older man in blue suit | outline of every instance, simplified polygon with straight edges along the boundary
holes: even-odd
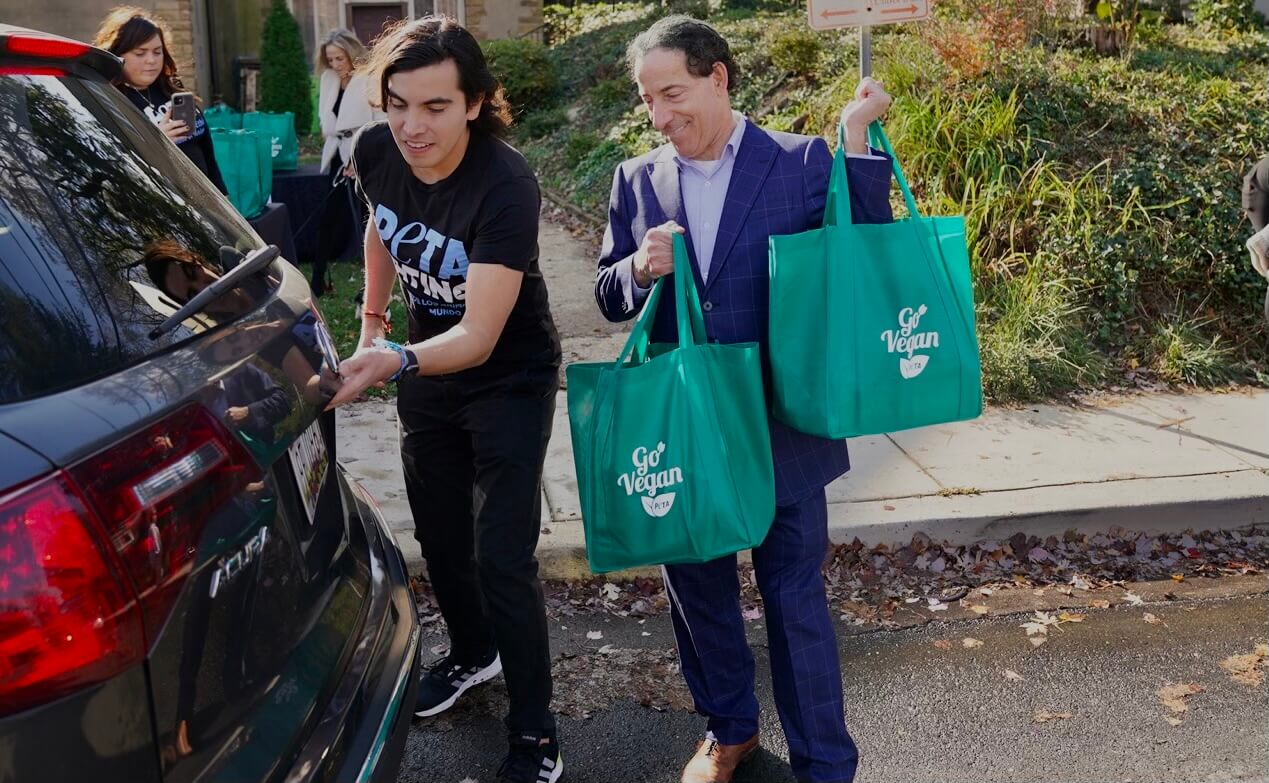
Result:
[[[730,98],[739,74],[726,42],[708,24],[680,16],[661,19],[629,46],[627,59],[653,124],[669,142],[649,154],[626,161],[616,170],[595,291],[600,309],[613,322],[635,317],[655,279],[673,272],[672,234],[684,232],[711,342],[758,342],[768,349],[768,237],[818,228],[823,216],[832,157],[823,139],[764,130],[731,109]],[[817,783],[853,780],[859,755],[845,725],[842,684],[835,636],[821,571],[828,545],[825,485],[849,469],[847,444],[802,434],[772,420],[770,424],[777,495],[776,519],[765,542],[752,552],[755,571],[766,609],[775,700],[796,778]],[[683,783],[727,783],[738,765],[758,748],[758,704],[754,694],[754,667],[741,616],[735,556],[702,564],[665,567],[664,573],[683,672],[699,713],[708,719],[707,734],[683,772]],[[866,125],[883,114],[891,101],[878,83],[866,78],[842,114],[846,135],[852,213],[859,222],[889,222],[890,160],[866,148]],[[676,331],[673,299],[661,299],[652,340],[671,342]]]

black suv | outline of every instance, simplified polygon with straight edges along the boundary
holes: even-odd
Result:
[[[333,415],[324,411],[337,358],[303,276],[266,246],[178,150],[109,81],[121,68],[117,58],[78,42],[0,25],[0,781],[388,781],[396,779],[417,685],[419,629],[402,558],[371,498],[344,474],[333,457]]]

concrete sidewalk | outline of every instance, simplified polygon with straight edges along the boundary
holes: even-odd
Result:
[[[1231,528],[1269,522],[1269,392],[1258,390],[1226,394],[1152,394],[1102,400],[1087,406],[1039,405],[1016,409],[990,409],[978,420],[851,440],[853,471],[828,487],[830,536],[834,542],[847,543],[857,537],[866,544],[907,542],[916,531],[956,544],[1006,538],[1018,531],[1043,537],[1068,531],[1103,532],[1115,527],[1153,532]],[[395,409],[390,403],[371,402],[339,411],[338,457],[380,502],[414,571],[422,565],[401,478]],[[540,557],[547,578],[574,578],[588,575],[564,393],[560,396],[545,472]]]

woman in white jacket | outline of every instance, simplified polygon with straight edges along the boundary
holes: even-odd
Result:
[[[319,229],[319,238],[311,283],[314,296],[320,296],[334,289],[327,277],[327,266],[361,231],[354,223],[359,215],[364,220],[363,211],[353,193],[347,177],[354,135],[359,128],[385,116],[371,106],[367,79],[356,70],[366,55],[366,49],[353,33],[343,29],[336,29],[327,35],[318,49],[316,68],[319,78],[319,114],[321,129],[325,139],[321,159],[321,172],[331,174],[332,186],[341,191],[331,195],[326,202]]]

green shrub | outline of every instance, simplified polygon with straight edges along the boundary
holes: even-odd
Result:
[[[543,44],[528,39],[503,39],[482,42],[481,46],[491,71],[501,82],[506,97],[514,113],[518,115],[530,109],[538,109],[552,103],[557,85],[556,74]]]
[[[812,77],[816,74],[818,65],[824,46],[816,34],[808,30],[791,30],[776,36],[770,46],[770,55],[772,63],[781,70],[800,76]]]
[[[1087,46],[1051,45],[992,50],[989,69],[961,78],[944,66],[922,27],[898,26],[874,39],[875,64],[896,99],[884,122],[923,215],[963,215],[973,268],[985,391],[995,401],[1039,399],[1133,375],[1174,382],[1209,384],[1252,378],[1269,387],[1262,310],[1265,283],[1251,271],[1239,239],[1247,228],[1237,204],[1242,173],[1263,152],[1269,36],[1259,31],[1235,36],[1204,25],[1143,25],[1131,58],[1100,58]],[[552,51],[571,101],[585,96],[585,132],[562,130],[522,147],[548,182],[582,208],[602,215],[617,162],[665,143],[642,111],[595,111],[619,70],[624,45],[648,23],[633,15],[581,30]],[[745,77],[732,103],[767,127],[832,137],[839,113],[856,86],[854,32],[813,34],[825,44],[816,80],[786,80],[769,58],[769,44],[784,32],[805,27],[805,5],[778,14],[766,9],[752,18],[710,18],[728,40]],[[895,190],[896,215],[904,214]]]
[[[980,350],[984,379],[984,394],[993,401],[1042,399],[1062,390],[1092,385],[1105,373],[1105,362],[1092,348],[1081,327],[1080,308],[1073,303],[1074,293],[1068,281],[1050,278],[1050,273],[1038,263],[1032,263],[1026,271],[1015,277],[980,278]]]
[[[709,18],[711,10],[709,0],[665,0],[665,6],[668,13],[685,15],[695,19],[704,20]]]
[[[257,108],[262,111],[275,112],[292,112],[295,117],[295,125],[299,133],[308,135],[314,122],[308,64],[297,22],[288,9],[285,0],[274,0],[262,32],[261,50],[260,95]]]
[[[588,96],[595,107],[601,110],[624,110],[634,105],[636,101],[636,90],[633,83],[629,77],[623,75],[600,81],[588,92]]]
[[[1208,386],[1228,382],[1233,375],[1231,368],[1232,352],[1222,344],[1220,334],[1207,337],[1201,332],[1207,324],[1199,321],[1165,322],[1157,332],[1151,344],[1152,354],[1151,364],[1160,377],[1169,382]]]
[[[600,139],[594,134],[580,131],[576,131],[569,134],[564,144],[564,160],[567,166],[571,168],[575,167],[590,154],[590,152],[600,144]]]
[[[534,139],[546,136],[568,124],[568,114],[564,108],[550,108],[529,112],[517,121],[516,126],[519,137],[527,139]]]
[[[630,151],[618,141],[604,140],[590,150],[575,166],[574,174],[577,187],[575,191],[589,202],[595,200],[595,196],[606,200],[612,184],[615,169],[624,160],[630,157]]]
[[[1250,32],[1262,28],[1265,23],[1264,17],[1255,10],[1254,0],[1197,0],[1194,4],[1195,21],[1209,26],[1215,29],[1243,32]]]

